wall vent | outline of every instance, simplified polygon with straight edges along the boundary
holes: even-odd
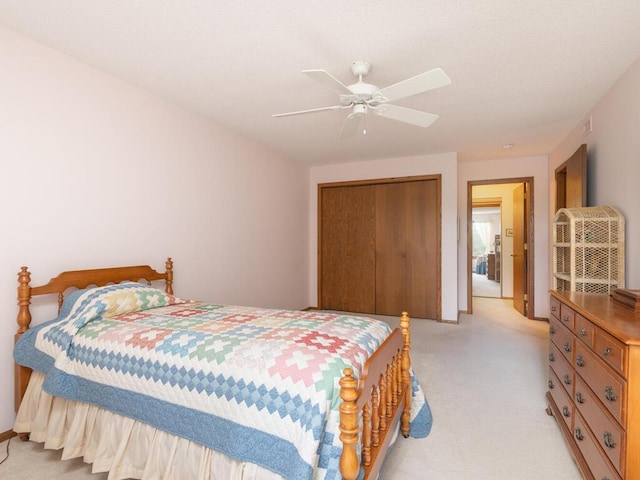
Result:
[[[592,116],[590,115],[586,122],[583,125],[582,129],[583,137],[588,135],[592,130]]]

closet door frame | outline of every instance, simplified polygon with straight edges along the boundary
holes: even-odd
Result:
[[[436,250],[437,248],[435,273],[436,277],[436,301],[437,321],[442,322],[442,235],[441,231],[442,217],[442,174],[428,175],[369,179],[350,181],[323,183],[318,185],[317,197],[318,201],[317,206],[317,228],[318,234],[317,261],[318,307],[322,308],[321,302],[322,296],[322,277],[321,273],[322,269],[322,207],[323,191],[326,188],[369,185],[373,185],[395,183],[405,183],[423,181],[427,180],[432,181],[436,181],[437,203],[436,222]]]

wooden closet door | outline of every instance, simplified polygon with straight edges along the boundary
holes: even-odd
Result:
[[[439,315],[438,303],[440,295],[438,278],[440,274],[438,253],[439,231],[439,202],[438,185],[436,179],[411,182],[376,185],[376,314],[397,315],[404,310],[408,311],[412,317],[438,319]]]
[[[412,317],[415,313],[406,306],[405,281],[406,248],[405,241],[405,183],[392,183],[376,185],[376,266],[375,279],[376,301],[375,310],[377,314],[396,316],[404,310],[408,311]]]
[[[323,309],[368,313],[375,313],[375,233],[375,187],[370,185],[322,188],[320,220],[320,256],[319,260],[321,293],[320,304]]]

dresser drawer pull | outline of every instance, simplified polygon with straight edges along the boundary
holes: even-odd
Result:
[[[576,358],[576,362],[577,366],[582,367],[586,364],[585,363],[583,357],[580,355],[579,354]]]
[[[550,381],[549,379],[548,383],[548,387],[549,389],[553,389],[554,387],[554,385],[551,379]]]
[[[557,307],[558,306],[555,305],[551,306],[551,310],[552,312],[556,312],[557,311]]]
[[[584,399],[582,393],[580,392],[576,392],[576,399],[577,403],[581,403],[580,404],[584,403]]]
[[[583,434],[582,433],[580,428],[575,428],[575,437],[578,441],[582,441],[584,438]]]
[[[580,331],[580,335],[582,336],[586,336],[587,334],[587,332],[585,328],[582,328]]]
[[[555,362],[555,357],[553,352],[552,351],[549,355],[549,361],[553,362],[554,360]]]
[[[604,436],[604,443],[606,447],[611,448],[615,448],[616,445],[614,441],[610,432],[604,432],[603,438]]]
[[[564,315],[563,317],[563,321],[568,322],[570,318],[569,315]]]
[[[570,385],[571,383],[571,379],[569,375],[570,374],[565,374],[564,377],[564,382],[566,385]]]
[[[566,342],[563,347],[566,352],[570,352],[571,350],[571,346],[569,342]]]
[[[549,329],[550,334],[555,334],[555,330],[554,326],[550,326]]]
[[[612,402],[616,400],[616,396],[613,392],[613,390],[611,386],[607,386],[606,388],[605,386],[605,397],[608,401]]]
[[[605,357],[608,357],[611,353],[611,349],[610,347],[606,347],[603,353]]]
[[[567,406],[563,406],[563,408],[562,412],[564,416],[568,418],[570,415],[570,414],[569,410]]]

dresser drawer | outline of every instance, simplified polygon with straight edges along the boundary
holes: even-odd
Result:
[[[552,368],[549,368],[549,391],[560,413],[570,432],[573,430],[573,426],[574,406],[571,398],[564,389],[559,386],[561,382],[555,374]]]
[[[577,373],[590,387],[600,401],[619,423],[624,426],[626,419],[626,413],[625,409],[626,401],[626,383],[605,365],[602,361],[598,359],[594,353],[580,342],[576,343],[576,356],[575,364]]]
[[[551,316],[549,331],[551,340],[558,348],[567,360],[571,363],[573,363],[573,353],[575,341],[575,338],[572,332],[563,326],[561,322],[552,317]]]
[[[600,446],[618,472],[622,473],[623,457],[623,453],[625,449],[625,436],[624,431],[610,416],[603,408],[599,401],[594,397],[591,391],[581,379],[576,378],[575,392],[576,407],[593,433],[596,441]]]
[[[579,412],[575,412],[574,417],[574,426],[573,431],[574,439],[584,458],[588,465],[591,472],[596,480],[620,480],[621,476],[616,471],[607,460],[606,456],[598,446],[597,442],[593,436]]]
[[[553,316],[558,319],[560,318],[560,305],[561,305],[560,301],[553,297],[550,297],[550,311]]]
[[[574,331],[577,337],[587,345],[592,348],[594,344],[594,339],[596,328],[591,322],[583,317],[579,314],[575,314],[575,326]]]
[[[626,361],[626,347],[623,343],[604,332],[598,329],[595,334],[594,344],[594,348],[597,354],[608,364],[620,373],[626,378],[625,359]]]
[[[552,368],[558,379],[570,397],[573,397],[573,388],[575,377],[575,372],[572,366],[569,362],[563,355],[554,343],[550,341],[549,366]]]
[[[560,306],[560,314],[559,319],[565,326],[571,330],[574,330],[575,311],[569,307],[565,304],[561,303]]]

